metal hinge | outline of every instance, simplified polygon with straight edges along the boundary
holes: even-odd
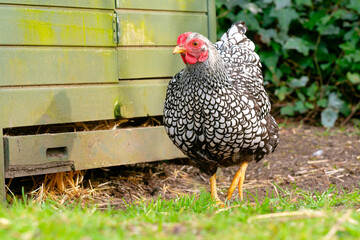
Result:
[[[112,22],[113,28],[113,42],[117,44],[119,43],[120,36],[119,27],[119,19],[116,12],[113,15],[113,24]]]

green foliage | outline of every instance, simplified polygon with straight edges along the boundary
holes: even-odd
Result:
[[[218,32],[218,38],[227,30],[232,23],[240,20],[245,21],[248,27],[248,36],[254,41],[263,64],[264,77],[265,83],[275,108],[280,108],[280,114],[284,116],[300,116],[308,119],[320,119],[323,126],[332,128],[339,116],[343,117],[360,117],[357,106],[360,100],[360,0],[320,0],[316,1],[306,0],[217,0]]]

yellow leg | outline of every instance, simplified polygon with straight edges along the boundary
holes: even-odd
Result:
[[[245,179],[245,175],[246,169],[248,165],[248,161],[247,163],[246,161],[242,163],[239,169],[236,173],[228,190],[226,200],[229,201],[237,185],[239,185],[239,195],[242,201],[243,199],[243,184]]]
[[[238,186],[239,196],[242,202],[243,200],[243,185],[245,178],[245,174],[248,164],[248,162],[244,162],[241,166],[240,168],[241,172],[240,180]]]
[[[216,181],[216,172],[212,177],[211,175],[210,182],[210,187],[211,197],[217,202],[215,203],[221,207],[225,206],[224,205],[223,203],[219,198],[217,194]]]

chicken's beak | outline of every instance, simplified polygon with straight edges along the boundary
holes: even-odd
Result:
[[[173,51],[173,54],[181,53],[185,53],[186,51],[187,50],[183,47],[176,46]]]

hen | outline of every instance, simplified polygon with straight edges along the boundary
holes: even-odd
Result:
[[[164,108],[164,123],[167,134],[177,147],[190,158],[191,164],[197,167],[203,172],[209,174],[211,194],[218,204],[223,204],[217,195],[216,184],[216,171],[218,167],[227,167],[240,164],[239,170],[235,175],[227,194],[226,200],[230,200],[231,196],[237,185],[239,186],[239,197],[243,198],[242,188],[248,163],[254,160],[258,161],[268,154],[274,151],[277,146],[279,139],[277,123],[269,113],[271,106],[266,92],[263,85],[260,58],[254,51],[255,47],[253,42],[248,39],[245,35],[247,29],[244,22],[237,22],[229,29],[215,45],[202,35],[198,33],[187,32],[179,36],[173,54],[179,53],[186,66],[171,79],[168,86]]]

